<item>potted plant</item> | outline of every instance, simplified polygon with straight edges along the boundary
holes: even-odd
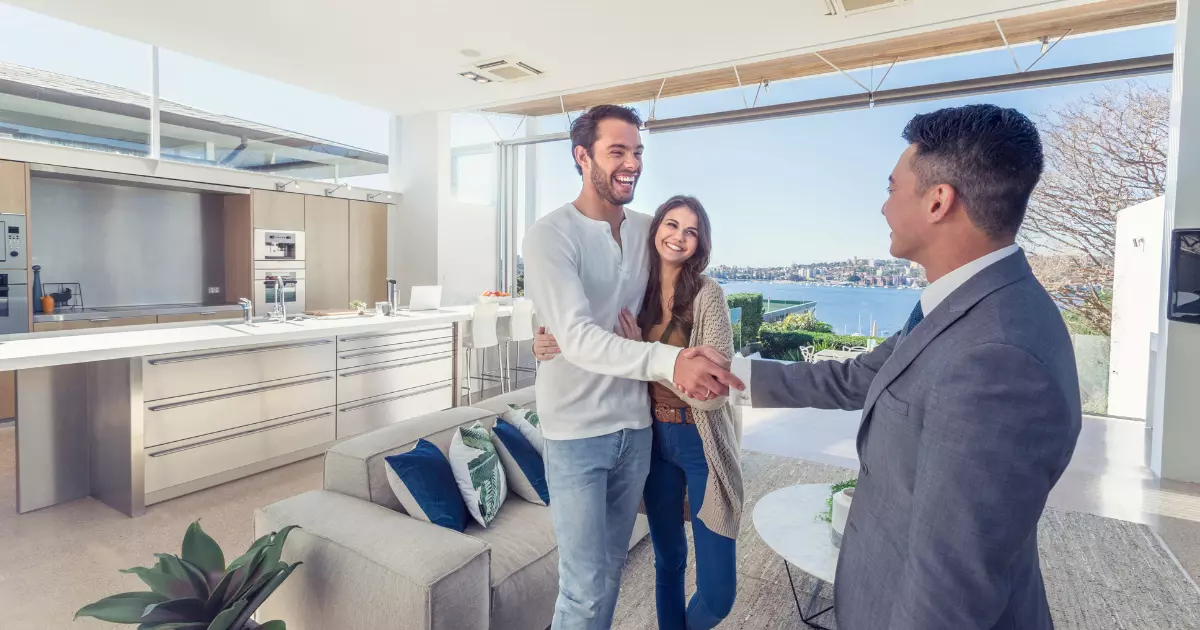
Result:
[[[367,304],[360,300],[355,300],[350,303],[350,308],[354,310],[358,315],[364,315]]]
[[[158,561],[153,567],[137,567],[120,571],[137,575],[151,590],[113,595],[84,606],[75,614],[117,624],[139,624],[139,630],[248,630],[254,628],[262,630],[286,630],[285,622],[271,621],[259,625],[250,619],[259,606],[282,584],[300,562],[288,564],[280,559],[286,539],[293,526],[265,535],[254,542],[246,553],[226,565],[221,547],[204,532],[197,521],[190,525],[183,539],[181,555],[155,554]]]
[[[826,510],[819,514],[819,518],[831,524],[831,538],[834,546],[840,548],[846,522],[857,479],[851,479],[831,485],[831,493],[826,502]]]

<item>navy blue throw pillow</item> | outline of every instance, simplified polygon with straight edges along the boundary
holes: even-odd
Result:
[[[519,495],[535,504],[548,505],[550,501],[544,463],[539,453],[517,427],[501,419],[497,419],[493,428],[493,435],[501,444],[501,461],[505,464],[510,488]],[[508,470],[509,466],[506,460],[510,458],[514,461],[524,479],[514,479],[513,471]],[[535,494],[531,496],[525,496],[529,491],[524,491],[526,484],[520,481],[526,481],[528,486]]]
[[[460,532],[464,531],[468,522],[468,514],[449,462],[445,454],[428,440],[420,439],[410,452],[385,457],[388,480],[399,502],[410,516]]]

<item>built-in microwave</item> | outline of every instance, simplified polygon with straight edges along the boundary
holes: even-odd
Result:
[[[0,234],[4,234],[0,252],[0,267],[7,269],[24,269],[26,260],[24,236],[26,221],[26,216],[18,214],[0,214]]]
[[[260,268],[255,268],[254,277],[254,305],[255,313],[259,315],[269,314],[279,298],[278,293],[281,292],[286,309],[289,315],[302,313],[305,308],[305,273],[303,269]]]
[[[302,268],[305,257],[305,236],[303,231],[293,231],[257,229],[254,233],[254,260],[259,263],[270,263],[272,267]]]

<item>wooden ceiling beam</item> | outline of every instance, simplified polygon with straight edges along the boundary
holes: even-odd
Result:
[[[1176,0],[1104,0],[1088,4],[998,20],[1011,46],[1047,39],[1053,41],[1068,32],[1078,35],[1172,21],[1175,17]],[[986,22],[955,27],[879,41],[819,51],[830,62],[847,71],[875,66],[885,66],[895,61],[905,62],[1003,47],[1004,43],[994,23]],[[738,87],[738,81],[731,67],[667,77],[665,84],[657,79],[566,95],[544,98],[490,108],[485,111],[508,114],[538,116],[560,114],[564,105],[568,111],[578,111],[602,103],[634,103],[653,100],[659,93],[665,98]],[[737,65],[743,86],[752,87],[764,80],[772,82],[826,74],[835,71],[813,53]]]

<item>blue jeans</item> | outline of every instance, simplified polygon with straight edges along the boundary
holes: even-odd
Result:
[[[634,430],[627,429],[597,437],[573,440],[546,440],[545,456],[547,477],[559,554],[559,591],[552,627],[556,630],[608,630],[611,626],[619,590],[621,575],[650,464],[652,437],[650,428]]]
[[[707,630],[716,626],[730,613],[736,594],[736,541],[712,532],[697,517],[704,498],[709,471],[696,425],[656,422],[652,425],[654,436],[649,475],[645,486],[645,502],[653,546],[655,551],[657,616],[659,630]],[[685,490],[688,498],[697,565],[696,592],[685,608],[685,577],[688,553],[684,524]]]

